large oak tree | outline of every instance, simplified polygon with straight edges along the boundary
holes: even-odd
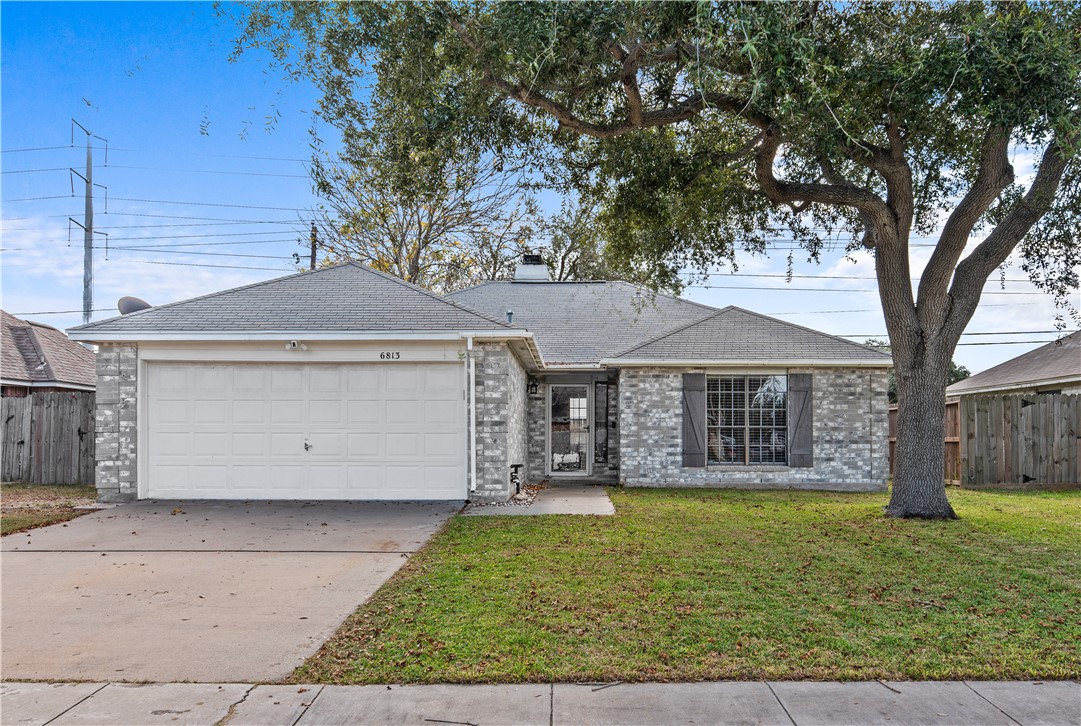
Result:
[[[705,269],[742,251],[759,252],[781,231],[816,257],[824,242],[840,232],[874,254],[879,293],[894,357],[900,409],[893,490],[887,514],[906,517],[953,517],[943,483],[944,387],[953,350],[977,306],[987,279],[1017,249],[1033,279],[1066,305],[1077,289],[1081,80],[1081,12],[1077,3],[997,3],[455,2],[366,4],[258,3],[242,14],[238,49],[268,48],[287,70],[313,78],[323,89],[321,114],[345,133],[411,140],[420,148],[453,143],[511,160],[600,208],[615,255],[669,283],[686,267]],[[938,242],[919,280],[912,280],[910,239],[935,234]],[[1032,158],[1032,172],[1019,178],[1010,157]]]

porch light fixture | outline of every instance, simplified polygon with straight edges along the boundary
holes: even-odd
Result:
[[[538,382],[536,378],[529,378],[527,390],[529,395],[536,395],[538,392]]]

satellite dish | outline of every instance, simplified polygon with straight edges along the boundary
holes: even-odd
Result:
[[[152,307],[150,304],[139,298],[130,296],[125,296],[118,299],[117,308],[121,315],[126,315]]]

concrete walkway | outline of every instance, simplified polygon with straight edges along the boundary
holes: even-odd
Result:
[[[616,512],[604,486],[584,486],[560,486],[541,489],[529,505],[491,505],[466,507],[463,516],[512,516],[561,515],[593,515],[610,516]]]
[[[908,724],[1074,726],[1081,723],[1081,684],[1074,682],[728,682],[668,684],[563,684],[391,686],[324,686],[217,684],[93,684],[3,683],[0,687],[0,724],[87,724],[193,725],[197,726],[379,724],[543,724],[775,724],[904,725]]]

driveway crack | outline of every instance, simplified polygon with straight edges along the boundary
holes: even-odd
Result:
[[[213,726],[226,726],[236,714],[237,709],[248,697],[257,686],[253,684],[247,689],[239,700],[230,705],[226,714],[219,720]]]
[[[97,689],[79,701],[42,724],[46,726],[72,710],[94,696],[109,685],[108,683],[103,684]]]

